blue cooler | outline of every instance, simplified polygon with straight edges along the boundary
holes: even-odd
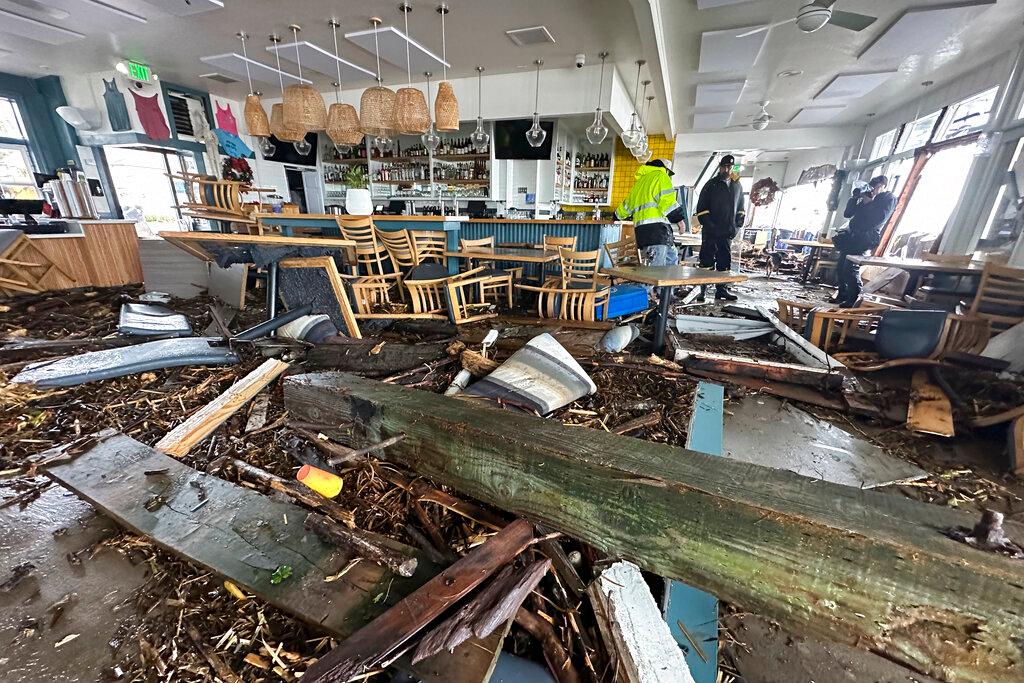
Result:
[[[649,309],[649,299],[647,291],[643,285],[632,283],[623,283],[612,287],[606,307],[598,307],[597,319],[604,320],[621,317]]]

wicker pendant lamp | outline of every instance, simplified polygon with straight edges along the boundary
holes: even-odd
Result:
[[[339,91],[342,85],[337,34],[337,29],[340,25],[337,20],[332,19],[328,22],[332,29],[337,73],[337,79],[334,83],[335,88],[336,102],[331,105],[328,111],[326,133],[336,147],[345,147],[359,144],[364,136],[359,129],[359,118],[353,105],[341,103]]]
[[[284,116],[283,103],[272,104],[270,119],[270,130],[274,137],[283,142],[299,142],[305,139],[306,130],[298,127],[286,126]],[[274,49],[280,86],[283,95],[285,90],[283,82],[283,73],[280,68],[280,57],[278,51]],[[276,45],[282,40],[276,35],[270,35],[269,40]]]
[[[445,17],[449,11],[447,4],[440,4],[436,10],[441,17],[442,37],[442,55],[443,79],[438,85],[438,89],[434,105],[434,118],[437,130],[442,131],[459,131],[459,105],[451,84],[447,79],[446,36]]]
[[[366,89],[362,94],[360,102],[360,129],[364,134],[380,138],[389,138],[393,133],[396,127],[395,116],[396,93],[388,88],[382,86],[378,39],[376,30],[374,31],[375,51],[377,66],[377,85]],[[378,17],[372,17],[369,22],[377,29],[383,21]]]
[[[284,90],[283,99],[283,112],[284,120],[289,127],[296,129],[301,128],[306,131],[321,130],[325,129],[327,122],[327,110],[322,96],[310,84],[300,83],[287,86]],[[302,71],[298,43],[298,33],[302,28],[294,24],[288,27],[293,33],[298,71],[298,78],[302,79]]]
[[[404,134],[423,134],[427,129],[430,122],[426,100],[422,91],[411,86],[411,76],[410,37],[408,25],[408,15],[412,10],[412,6],[406,2],[401,4],[398,9],[403,13],[405,26],[407,61],[407,86],[398,90],[396,95],[395,116],[397,132]]]
[[[246,42],[249,36],[244,31],[236,34],[242,43],[243,55],[245,59],[246,71],[249,88],[249,93],[246,98],[244,109],[244,117],[248,133],[253,137],[264,138],[269,137],[271,133],[267,114],[258,95],[254,92],[247,55]]]

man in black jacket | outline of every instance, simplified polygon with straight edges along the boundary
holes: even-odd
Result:
[[[695,214],[702,226],[701,238],[702,242],[699,254],[699,268],[713,268],[719,271],[729,271],[731,267],[731,241],[735,238],[738,228],[743,224],[745,217],[743,193],[738,181],[730,176],[736,160],[733,155],[727,154],[721,159],[716,176],[709,180],[701,190],[695,210]],[[717,285],[715,298],[734,302],[738,298],[729,292],[725,285]],[[704,300],[703,288],[698,300]]]
[[[884,176],[878,176],[870,180],[868,189],[861,191],[855,190],[848,202],[843,216],[850,220],[848,229],[837,233],[833,241],[840,253],[837,268],[838,292],[837,297],[840,307],[854,307],[861,294],[860,266],[849,260],[849,256],[862,255],[878,246],[882,230],[893,213],[896,203],[896,198],[892,193],[885,191],[889,180]]]

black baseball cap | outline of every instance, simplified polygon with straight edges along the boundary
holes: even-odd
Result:
[[[728,164],[731,168],[735,163],[735,157],[731,154],[726,154],[720,159],[719,166]]]

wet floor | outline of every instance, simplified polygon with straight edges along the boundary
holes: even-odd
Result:
[[[135,610],[130,601],[133,591],[145,581],[145,566],[135,566],[117,551],[104,547],[93,555],[95,545],[119,534],[117,527],[67,490],[54,484],[22,510],[16,505],[0,510],[0,679],[8,683],[53,683],[112,680],[112,669],[118,658],[112,645],[121,645],[120,655],[137,646],[132,638]]]

